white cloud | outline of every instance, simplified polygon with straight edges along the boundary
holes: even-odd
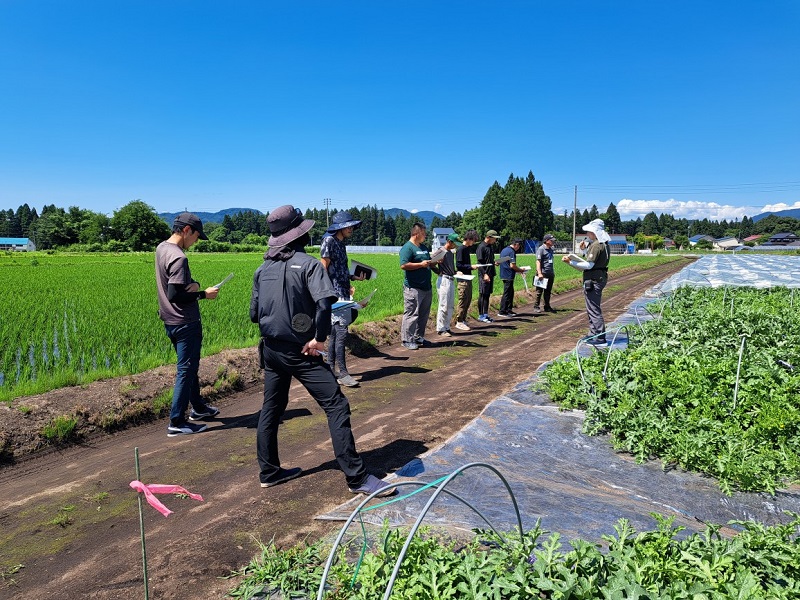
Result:
[[[785,203],[769,204],[764,207],[761,212],[776,212],[791,209],[800,208],[800,201],[798,201],[793,204],[789,205]]]
[[[419,209],[414,209],[410,210],[411,215],[412,214],[415,214],[419,212]]]
[[[742,206],[722,205],[714,202],[665,200],[642,200],[622,199],[616,206],[623,220],[628,220],[643,217],[650,212],[654,212],[658,215],[665,213],[677,218],[696,219],[708,219],[712,221],[726,221],[741,220],[745,215],[751,217],[767,210],[751,206]]]
[[[442,208],[442,204],[440,203],[438,203],[434,205],[434,212],[440,212]]]

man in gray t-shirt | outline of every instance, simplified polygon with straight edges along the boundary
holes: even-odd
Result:
[[[174,219],[171,237],[158,245],[155,255],[155,271],[159,310],[159,316],[165,325],[166,332],[177,353],[177,368],[168,433],[170,437],[201,432],[206,429],[207,425],[188,422],[185,413],[188,406],[193,405],[188,420],[196,421],[215,416],[219,413],[218,409],[208,404],[201,398],[198,373],[202,341],[202,330],[198,300],[216,298],[219,290],[214,286],[201,291],[198,283],[192,279],[187,257],[184,252],[199,239],[208,239],[204,234],[201,220],[192,213],[184,212]]]
[[[557,312],[552,307],[550,302],[554,279],[553,247],[555,242],[555,237],[551,234],[546,234],[543,239],[543,243],[539,247],[536,252],[536,277],[541,279],[543,278],[547,280],[546,287],[543,288],[536,285],[536,291],[534,305],[534,312],[539,312],[542,310],[541,305],[542,296],[544,296],[544,312]]]

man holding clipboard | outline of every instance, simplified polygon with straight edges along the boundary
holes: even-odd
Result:
[[[155,272],[158,296],[159,316],[164,323],[166,332],[176,351],[177,357],[177,369],[168,429],[168,437],[198,433],[206,429],[208,425],[189,422],[216,416],[220,410],[201,399],[198,373],[203,335],[198,300],[217,298],[218,289],[225,281],[201,291],[198,283],[192,279],[185,251],[199,239],[207,240],[201,220],[193,213],[183,212],[175,218],[170,238],[158,244],[155,255]],[[187,422],[185,413],[190,403],[192,407]]]
[[[544,296],[544,306],[543,310],[546,312],[557,312],[551,306],[550,302],[554,279],[554,259],[553,248],[555,241],[555,237],[551,234],[546,234],[543,239],[543,243],[539,247],[536,252],[536,264],[537,278],[541,280],[546,279],[545,287],[541,287],[534,282],[536,288],[536,292],[534,304],[534,312],[538,313],[542,311],[541,301]]]

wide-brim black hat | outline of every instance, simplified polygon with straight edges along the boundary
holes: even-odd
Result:
[[[304,218],[302,212],[291,205],[284,205],[276,209],[270,213],[267,219],[271,234],[267,244],[271,247],[277,247],[284,246],[301,237],[313,228],[316,221]]]
[[[332,233],[348,227],[357,228],[361,225],[362,221],[353,218],[351,214],[347,211],[340,211],[333,216],[332,221],[327,230],[328,232]]]

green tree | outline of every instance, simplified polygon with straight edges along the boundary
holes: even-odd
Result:
[[[614,203],[610,203],[605,214],[604,220],[606,228],[609,233],[620,233],[622,229],[621,224],[621,217]]]
[[[648,236],[655,235],[659,233],[659,229],[658,218],[654,212],[649,212],[651,213],[646,214],[643,220],[640,232]]]
[[[140,200],[134,200],[114,212],[110,222],[112,239],[122,242],[130,249],[136,251],[153,250],[162,241],[170,236],[171,228],[161,219],[153,208]]]
[[[524,181],[519,178],[513,178],[508,181],[504,189],[504,196],[508,203],[509,209],[505,219],[506,223],[505,228],[497,230],[502,234],[502,242],[504,246],[515,238],[529,239],[533,237],[533,231],[537,217],[534,210],[534,204],[532,194],[526,186]]]

